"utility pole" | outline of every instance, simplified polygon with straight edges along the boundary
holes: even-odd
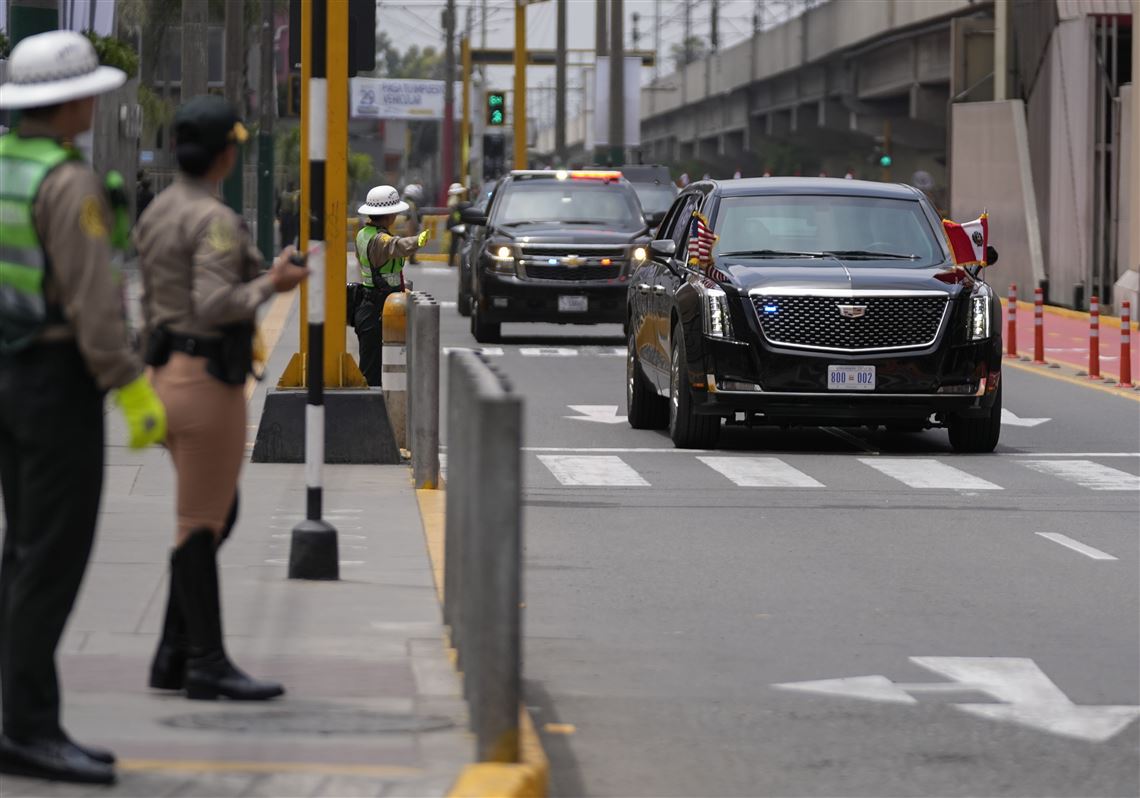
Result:
[[[245,105],[243,72],[245,49],[243,0],[226,0],[224,22],[224,57],[225,69],[224,92],[226,98],[237,110],[239,116],[245,118]],[[234,168],[223,183],[223,194],[226,204],[241,216],[244,212],[243,187],[244,153],[240,143],[237,147],[237,161]]]
[[[596,13],[595,30],[596,34],[595,57],[595,64],[599,64],[601,59],[607,56],[609,50],[607,10],[607,0],[596,0]],[[601,104],[600,80],[597,65],[594,73],[593,116],[591,122],[595,131],[599,130],[600,116],[604,113]],[[594,153],[594,162],[603,163],[605,159],[605,148],[599,144],[595,144]]]
[[[661,0],[655,0],[654,9],[654,50],[655,54],[654,63],[654,80],[656,81],[660,75],[660,64],[662,60],[661,47]],[[657,92],[652,92],[651,96],[655,94]]]
[[[610,0],[610,64],[609,83],[610,87],[609,108],[609,134],[610,160],[615,167],[624,164],[625,125],[624,72],[624,0]]]
[[[95,31],[95,16],[96,4],[94,0],[90,0],[88,7],[89,11],[87,29],[91,31]]]
[[[608,52],[609,43],[607,29],[607,0],[596,0],[596,56],[605,56]]]
[[[526,37],[527,7],[526,0],[515,0],[514,87],[514,114],[513,133],[514,137],[513,150],[515,169],[527,169],[526,73],[527,59]]]
[[[455,34],[456,18],[455,0],[447,0],[447,6],[444,12],[445,50],[444,116],[442,127],[441,189],[442,193],[441,205],[445,205],[447,201],[446,194],[447,188],[454,180],[455,171],[454,124],[454,114],[455,100],[454,96],[455,68],[454,38]]]
[[[718,20],[719,0],[710,0],[710,17],[710,46],[712,53],[718,49]]]
[[[271,262],[274,255],[274,154],[274,123],[277,110],[276,101],[274,59],[274,4],[268,0],[262,0],[262,16],[260,38],[259,121],[258,143],[257,230],[258,246],[266,262]]]
[[[556,0],[556,45],[554,115],[555,135],[555,151],[560,163],[564,163],[566,156],[566,120],[567,86],[566,81],[567,37],[566,29],[567,15],[567,0]]]
[[[196,96],[205,94],[207,90],[208,60],[208,48],[207,37],[209,4],[204,2],[183,2],[181,11],[182,33],[181,65],[180,74],[181,89],[180,102],[184,103]]]
[[[684,24],[683,55],[684,65],[688,65],[692,61],[691,48],[691,34],[692,24],[691,13],[692,9],[690,0],[681,0],[684,4]]]

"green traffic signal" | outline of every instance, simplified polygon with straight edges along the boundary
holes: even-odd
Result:
[[[504,120],[504,115],[502,109],[493,109],[490,114],[489,123],[492,125],[502,125]]]
[[[880,166],[886,168],[891,166],[893,161],[891,155],[887,154],[883,154],[879,160]]]
[[[487,124],[491,126],[502,126],[505,122],[505,93],[501,92],[489,92],[486,100],[487,108]]]

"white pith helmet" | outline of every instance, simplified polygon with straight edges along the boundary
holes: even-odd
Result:
[[[358,208],[358,213],[367,216],[383,216],[401,213],[409,209],[409,204],[401,199],[397,190],[391,185],[381,185],[373,188],[368,192],[365,203]]]
[[[11,52],[8,64],[8,81],[0,86],[0,108],[28,108],[48,106],[101,94],[122,86],[126,80],[126,75],[122,70],[100,65],[94,47],[86,37],[76,32],[57,30],[34,35],[20,41]]]
[[[422,201],[423,195],[423,190],[422,186],[416,183],[413,183],[406,186],[404,190],[404,196],[409,198],[416,202]]]
[[[466,193],[466,188],[461,184],[456,182],[451,184],[448,190],[448,196],[455,196],[460,195]]]

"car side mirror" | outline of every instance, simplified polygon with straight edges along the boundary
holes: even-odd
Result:
[[[666,215],[666,211],[656,211],[645,216],[645,221],[648,228],[653,229],[657,228],[661,223]]]
[[[658,239],[650,242],[650,250],[652,254],[663,257],[672,257],[676,251],[676,243],[671,239]]]
[[[486,226],[487,222],[487,215],[479,209],[469,207],[461,210],[460,217],[465,224],[475,226]]]
[[[998,252],[992,245],[988,245],[986,251],[986,266],[992,266],[998,262],[999,256]]]

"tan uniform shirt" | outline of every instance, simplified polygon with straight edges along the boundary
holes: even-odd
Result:
[[[418,250],[417,236],[399,237],[393,236],[389,231],[382,227],[378,227],[378,234],[371,239],[368,248],[368,262],[377,268],[393,258],[405,258]]]
[[[274,291],[268,274],[262,274],[263,259],[253,243],[241,217],[220,201],[213,186],[204,181],[180,174],[172,185],[157,195],[140,218],[133,237],[139,254],[143,285],[143,313],[147,331],[162,327],[183,335],[208,336],[220,334],[220,328],[233,323],[254,321],[257,309]]]
[[[33,207],[35,229],[50,262],[44,290],[46,301],[62,308],[65,324],[48,326],[40,336],[44,341],[75,340],[89,371],[100,388],[106,390],[122,387],[142,374],[142,363],[132,347],[127,333],[122,276],[112,265],[109,235],[112,217],[103,186],[90,166],[80,161],[68,161],[51,171],[40,186]],[[27,120],[20,127],[21,134],[27,136],[56,136],[43,124]]]

